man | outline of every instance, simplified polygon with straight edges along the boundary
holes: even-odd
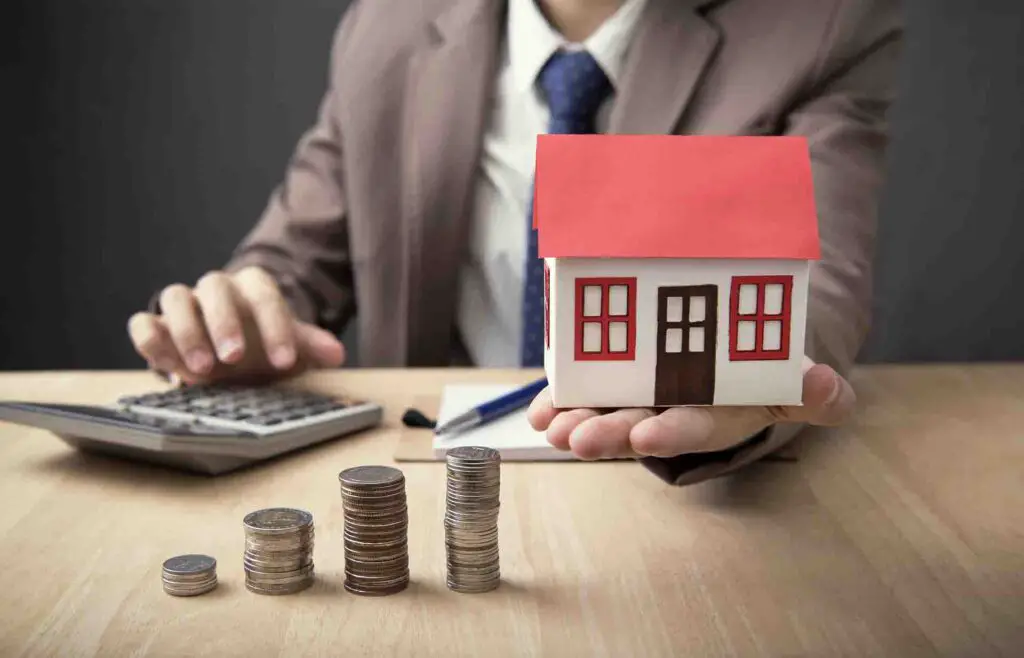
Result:
[[[535,135],[542,132],[804,135],[810,140],[824,257],[812,273],[803,407],[792,409],[747,408],[644,410],[554,410],[544,393],[531,406],[530,419],[555,445],[585,458],[635,456],[666,481],[683,485],[724,474],[780,448],[805,424],[835,424],[853,407],[853,393],[844,376],[856,355],[868,325],[873,237],[894,65],[903,30],[894,0],[518,0],[356,0],[347,11],[333,42],[330,79],[317,122],[299,143],[281,186],[274,192],[264,215],[223,271],[205,275],[195,287],[169,286],[151,310],[130,320],[131,340],[152,366],[193,382],[245,374],[274,376],[341,364],[345,350],[334,336],[353,318],[358,322],[362,366],[417,366],[455,364],[540,366],[528,336],[540,317],[538,295],[523,295],[539,271],[529,217]]]

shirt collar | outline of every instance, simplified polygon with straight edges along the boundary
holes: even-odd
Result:
[[[545,63],[559,48],[572,49],[584,48],[592,55],[605,72],[613,86],[617,88],[620,82],[625,55],[645,4],[647,0],[628,0],[582,44],[571,44],[550,25],[537,6],[535,0],[510,0],[508,9],[507,38],[509,60],[516,85],[520,90],[527,91],[532,87]]]

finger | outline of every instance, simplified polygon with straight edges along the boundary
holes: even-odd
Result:
[[[237,301],[232,282],[227,276],[219,272],[212,272],[203,276],[197,283],[194,294],[197,301],[210,338],[216,350],[217,355],[222,362],[231,364],[240,361],[244,354],[245,345],[242,323],[237,306]]]
[[[574,429],[583,421],[598,415],[599,411],[588,409],[574,409],[559,413],[551,422],[547,428],[546,436],[549,443],[558,449],[567,451],[571,449],[570,442],[570,436]]]
[[[534,430],[539,431],[543,431],[547,430],[551,423],[558,414],[560,410],[554,408],[551,398],[549,387],[545,387],[532,401],[527,411],[527,418]]]
[[[637,408],[629,408],[616,411],[587,419],[578,424],[569,437],[570,448],[575,455],[582,459],[604,459],[634,457],[639,456],[632,448],[630,438],[632,429],[639,423],[655,415],[653,410]]]
[[[850,384],[829,366],[808,361],[804,365],[802,406],[776,406],[767,408],[773,417],[773,422],[797,422],[825,426],[834,426],[842,423],[852,414],[856,405],[856,396]]]
[[[805,372],[803,383],[803,405],[797,413],[803,421],[819,426],[836,426],[846,421],[856,408],[856,395],[851,385],[832,368],[823,364],[817,364]]]
[[[168,331],[161,320],[151,313],[141,312],[135,314],[129,319],[128,326],[129,335],[135,349],[149,364],[154,369],[169,373],[177,372],[185,369]]]
[[[248,304],[260,333],[264,349],[271,363],[280,370],[288,370],[295,365],[297,358],[293,317],[291,311],[273,279],[262,270],[254,268],[241,271],[236,277],[236,289]]]
[[[163,321],[169,332],[174,345],[188,369],[195,373],[205,374],[213,367],[215,360],[212,348],[200,315],[196,301],[190,289],[179,283],[165,289],[161,295],[160,300]]]
[[[344,362],[346,354],[342,343],[331,333],[321,328],[311,324],[302,322],[294,322],[294,329],[299,351],[305,360],[316,366],[323,367],[340,367]]]
[[[669,457],[684,453],[704,451],[709,443],[714,424],[708,409],[696,407],[668,408],[659,414],[637,424],[632,428],[629,438],[633,451],[644,456]]]

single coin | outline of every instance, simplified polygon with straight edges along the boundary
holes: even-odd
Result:
[[[254,593],[264,595],[288,595],[298,593],[308,588],[313,584],[315,579],[310,577],[295,583],[283,585],[261,585],[247,580],[245,584],[247,590]]]
[[[200,554],[188,554],[173,557],[166,560],[163,564],[163,569],[166,573],[180,575],[188,575],[197,574],[209,571],[216,567],[216,560],[212,557]]]
[[[173,588],[165,585],[164,590],[166,594],[178,597],[190,597],[199,596],[210,592],[217,588],[219,582],[213,581],[206,585],[200,588],[187,590]]]
[[[466,461],[471,462],[476,462],[483,461],[490,462],[500,460],[500,452],[492,448],[473,446],[460,446],[447,451],[446,456],[449,460],[454,460],[458,462]]]
[[[343,485],[349,486],[372,485],[391,485],[404,481],[404,475],[400,469],[386,466],[359,466],[346,469],[339,474],[339,479]]]
[[[365,586],[355,582],[347,578],[342,587],[350,593],[362,596],[386,596],[396,594],[405,590],[409,584],[408,580],[402,580],[392,585],[380,586]]]
[[[250,513],[244,517],[243,522],[247,530],[276,532],[285,531],[291,531],[312,524],[313,518],[309,512],[302,510],[290,508],[269,508]]]

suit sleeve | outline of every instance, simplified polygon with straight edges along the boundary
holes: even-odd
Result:
[[[316,122],[299,140],[281,182],[271,195],[262,217],[235,250],[225,268],[228,272],[255,265],[267,270],[277,281],[298,317],[339,332],[353,315],[355,308],[346,214],[347,210],[343,182],[341,133],[337,124],[339,99],[334,86],[342,72],[343,51],[355,20],[358,2],[352,2],[336,30],[332,44],[329,83],[320,105]]]
[[[842,2],[837,7],[816,78],[808,93],[796,101],[784,117],[784,134],[804,136],[809,140],[819,219],[822,259],[811,266],[806,353],[815,362],[827,364],[845,376],[850,372],[870,326],[873,257],[878,202],[882,185],[888,135],[887,116],[892,103],[903,34],[899,3],[887,0],[868,2]],[[704,455],[685,455],[668,459],[651,458],[642,460],[647,467],[664,480],[681,486],[724,475],[778,451],[796,436],[803,426],[779,423],[729,451]]]

